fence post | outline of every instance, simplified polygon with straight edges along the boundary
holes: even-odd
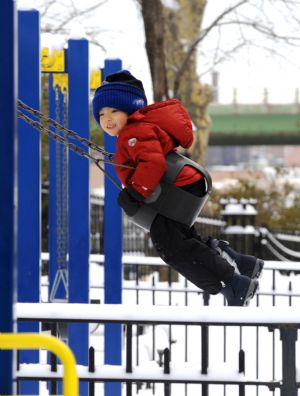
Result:
[[[239,368],[238,372],[241,373],[245,374],[245,354],[244,350],[241,349],[239,352]],[[245,386],[244,384],[240,384],[239,387],[239,396],[245,396]]]
[[[245,254],[254,254],[256,235],[255,228],[257,211],[255,205],[256,205],[256,201],[252,199],[248,200],[243,199],[239,201],[235,199],[228,200],[222,200],[221,204],[223,208],[221,212],[222,218],[227,224],[224,230],[224,238],[228,240],[234,249]],[[247,232],[243,232],[248,226],[249,228]],[[250,232],[251,227],[252,227],[252,231]]]
[[[282,377],[281,396],[297,396],[298,392],[297,390],[296,371],[296,350],[297,332],[298,330],[296,326],[290,326],[284,325],[280,327],[280,338],[282,342]]]
[[[132,324],[127,323],[126,328],[126,373],[131,373],[133,372],[132,361]],[[126,384],[126,396],[132,396],[132,383],[133,382],[129,381]]]
[[[207,374],[208,372],[209,360],[209,326],[205,325],[201,325],[201,330],[201,374]],[[204,396],[208,396],[209,392],[209,388],[207,383],[203,383],[202,386],[202,395]],[[205,292],[203,294],[204,303],[205,307],[209,305],[209,294]]]
[[[1,43],[0,62],[1,66],[0,83],[0,171],[0,194],[1,198],[0,213],[0,297],[1,304],[0,315],[0,332],[11,332],[13,329],[13,306],[15,290],[14,273],[16,261],[15,240],[16,235],[15,218],[17,210],[17,202],[15,198],[16,177],[15,154],[15,144],[17,139],[16,132],[16,81],[17,81],[15,52],[14,50],[16,43],[15,8],[15,2],[11,0],[0,3],[0,37]],[[12,383],[13,370],[12,363],[12,351],[0,351],[0,394],[13,394]]]
[[[90,347],[89,350],[89,361],[88,368],[90,373],[96,372],[95,371],[95,349],[92,347]],[[89,387],[88,394],[90,396],[95,396],[95,383],[92,379],[89,383]]]

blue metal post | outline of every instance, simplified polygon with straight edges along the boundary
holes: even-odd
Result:
[[[16,216],[17,204],[15,187],[16,185],[16,168],[15,164],[16,152],[16,143],[17,139],[16,132],[16,80],[17,82],[15,50],[16,46],[15,16],[14,1],[10,0],[0,3],[0,39],[1,43],[0,60],[1,71],[0,76],[0,188],[0,195],[1,199],[0,212],[0,297],[1,304],[0,315],[0,332],[13,332],[13,303],[15,300],[15,290],[14,271],[16,267]],[[0,394],[13,394],[12,380],[13,376],[12,351],[0,351]]]
[[[89,226],[89,161],[70,151],[69,156],[69,303],[89,303],[89,237],[90,233]],[[69,128],[75,131],[82,137],[89,139],[89,66],[88,62],[89,54],[88,42],[86,39],[74,40],[68,40],[68,64],[69,86]],[[88,324],[69,324],[69,345],[74,352],[78,364],[88,365],[88,348],[89,344],[88,335]],[[88,395],[88,388],[86,382],[80,385],[80,395]]]
[[[117,199],[119,191],[115,185],[107,178],[105,178],[104,188],[105,192],[104,203],[104,248],[105,262],[104,266],[105,276],[105,304],[118,304],[122,303],[122,217],[121,210],[117,204]],[[122,336],[122,329],[120,324],[105,324],[105,364],[120,365],[122,348],[121,342]],[[103,78],[110,74],[121,70],[122,64],[120,59],[105,60]],[[121,383],[105,383],[105,395],[109,396],[112,395],[117,396],[121,395]],[[115,152],[115,139],[105,133],[104,140],[105,150],[111,152]],[[116,173],[113,166],[109,165],[104,168],[117,179]]]
[[[39,133],[24,121],[20,120],[18,126],[18,200],[19,204],[18,213],[18,302],[40,302],[40,254],[41,250],[40,235],[41,230],[40,217],[41,184],[40,167],[40,138]],[[39,33],[39,14],[36,10],[18,11],[18,33],[19,95],[19,99],[35,109],[40,109],[40,56]],[[22,394],[39,394],[39,381],[23,381],[20,390]],[[39,351],[21,351],[20,356],[20,363],[37,363],[39,359]],[[18,332],[39,332],[39,325],[35,323],[19,323]]]

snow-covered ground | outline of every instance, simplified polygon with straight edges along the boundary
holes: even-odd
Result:
[[[233,326],[229,327],[217,326],[209,326],[209,358],[208,375],[210,379],[220,378],[233,379],[241,379],[245,382],[258,379],[268,381],[281,379],[282,375],[281,344],[279,330],[271,331],[267,327],[243,326]],[[171,376],[177,378],[188,374],[191,380],[201,375],[201,326],[171,325],[144,325],[143,333],[137,336],[137,328],[133,325],[133,366],[138,366],[139,373],[158,375],[164,370],[158,366],[162,351],[169,346],[169,340],[172,339],[171,350]],[[171,290],[167,282],[160,282],[157,270],[140,280],[137,290],[135,280],[123,282],[123,305],[141,304],[145,311],[150,313],[154,300],[156,305],[165,306],[171,305],[176,307],[187,306],[200,313],[203,306],[203,297],[193,285],[188,285],[190,292],[186,293],[186,285],[184,279],[180,276],[178,282],[172,283]],[[267,264],[260,281],[259,295],[251,301],[250,307],[260,306],[264,310],[275,305],[281,309],[283,319],[287,307],[293,306],[298,312],[300,299],[300,275],[294,275],[286,276],[270,269],[277,264],[272,262]],[[92,262],[90,273],[91,285],[90,298],[103,301],[103,288],[99,287],[103,281],[103,266]],[[90,345],[96,349],[96,365],[103,365],[103,325],[90,324]],[[171,396],[202,396],[201,384],[171,384]],[[216,396],[239,396],[239,390],[237,385],[209,385],[209,395]],[[134,383],[132,394],[141,396],[152,395],[164,395],[164,385],[160,383],[148,387],[144,382],[139,390]],[[280,390],[272,392],[265,386],[248,385],[246,391],[245,396],[280,396]],[[224,301],[222,296],[212,296],[209,303],[211,307],[220,311],[220,316],[224,317],[228,308],[224,307]],[[238,353],[241,348],[245,353],[245,376],[238,373]],[[104,395],[103,384],[96,384],[96,396]],[[47,288],[43,287],[43,300],[47,302]],[[41,387],[41,394],[48,394],[44,383]],[[126,386],[123,385],[123,395],[126,396]],[[300,267],[300,263],[294,263],[293,268]],[[125,363],[125,348],[122,355]],[[146,262],[154,259],[142,258]],[[156,290],[151,290],[154,283]],[[152,339],[155,334],[155,345]],[[296,366],[300,367],[300,361]]]

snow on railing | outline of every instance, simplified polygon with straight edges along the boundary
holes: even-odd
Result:
[[[262,239],[261,243],[267,246],[278,259],[285,261],[290,261],[287,259],[278,251],[268,243],[267,239],[275,245],[279,250],[285,254],[295,258],[300,258],[300,252],[295,251],[286,247],[280,242],[278,240],[270,231],[265,228],[260,228],[261,233],[264,238]]]
[[[296,373],[296,347],[297,333],[300,326],[300,310],[293,307],[247,307],[228,307],[224,308],[202,307],[197,313],[193,307],[180,307],[152,306],[148,311],[145,306],[131,305],[108,305],[45,303],[40,304],[26,303],[17,303],[15,307],[17,321],[60,322],[112,323],[123,323],[126,327],[126,365],[113,367],[105,365],[96,366],[91,373],[88,367],[78,366],[79,379],[92,382],[107,381],[127,382],[127,395],[132,394],[130,388],[133,382],[139,381],[164,382],[165,390],[169,389],[167,385],[174,382],[181,383],[218,384],[237,384],[244,392],[247,385],[267,385],[270,389],[281,388],[281,396],[296,396],[300,383]],[[208,334],[210,326],[219,326],[266,327],[273,332],[279,328],[282,350],[282,372],[279,377],[259,378],[244,375],[245,367],[245,352],[240,348],[239,355],[239,366],[235,369],[225,365],[217,367],[209,367]],[[163,367],[152,366],[136,367],[132,365],[132,328],[134,324],[160,325],[158,324],[200,326],[202,339],[201,362],[199,366],[177,365],[177,360],[170,366],[170,355],[167,347],[164,352],[165,357]],[[49,365],[33,364],[29,366],[22,364],[17,372],[17,378],[35,378],[52,379],[61,377],[61,368],[54,374]]]
[[[132,265],[159,266],[168,266],[161,258],[152,256],[144,256],[126,255],[122,255],[122,264],[127,265],[134,264]],[[294,261],[286,260],[285,262],[273,260],[266,260],[265,263],[264,269],[273,270],[282,270],[295,271],[300,269],[300,261]],[[90,254],[90,263],[104,264],[104,255],[100,254]],[[49,261],[49,253],[46,252],[41,254],[42,261]]]
[[[300,235],[293,235],[280,233],[276,233],[276,238],[280,240],[283,240],[289,242],[296,242],[300,243]]]
[[[179,275],[178,279],[169,282],[160,280],[159,275],[159,268],[165,268],[170,269],[159,257],[123,255],[122,260],[124,268],[124,272],[131,270],[131,280],[124,279],[122,288],[124,292],[136,292],[137,297],[142,292],[151,292],[154,299],[157,294],[156,302],[161,300],[161,292],[167,293],[171,296],[176,294],[195,295],[202,295],[203,291]],[[300,270],[300,261],[285,261],[267,260],[265,262],[263,276],[260,282],[260,287],[257,292],[256,299],[256,305],[262,305],[261,296],[287,297],[290,298],[295,297],[300,298],[300,291],[298,277],[282,278],[278,277],[280,273],[298,273]],[[103,271],[104,255],[98,254],[90,254],[90,290],[95,292],[91,295],[91,299],[102,299],[102,294],[98,291],[103,291],[104,285]],[[42,302],[48,301],[46,297],[49,284],[47,277],[43,277],[41,283],[43,294]],[[42,260],[47,261],[49,257],[48,253],[42,253]],[[145,269],[146,278],[143,278],[143,269]]]
[[[110,323],[168,324],[181,325],[179,324],[200,325],[227,325],[234,326],[242,324],[248,326],[254,325],[271,326],[276,325],[280,326],[286,324],[300,326],[300,310],[293,307],[285,307],[284,309],[275,307],[228,307],[220,309],[220,307],[202,306],[200,312],[195,312],[195,307],[163,306],[149,306],[152,308],[147,310],[144,305],[104,304],[97,305],[93,304],[78,304],[74,303],[70,304],[54,303],[16,303],[15,308],[16,316],[19,321],[71,322]]]

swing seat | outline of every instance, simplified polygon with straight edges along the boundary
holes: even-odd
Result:
[[[167,169],[160,183],[148,198],[144,202],[135,215],[130,218],[134,223],[146,230],[150,231],[151,225],[156,216],[159,214],[183,224],[191,227],[200,213],[208,198],[212,188],[212,180],[205,168],[188,158],[176,152],[170,152],[166,157]],[[198,197],[174,185],[174,181],[182,169],[186,165],[192,166],[196,169],[203,175],[206,185],[206,192],[203,197]]]

